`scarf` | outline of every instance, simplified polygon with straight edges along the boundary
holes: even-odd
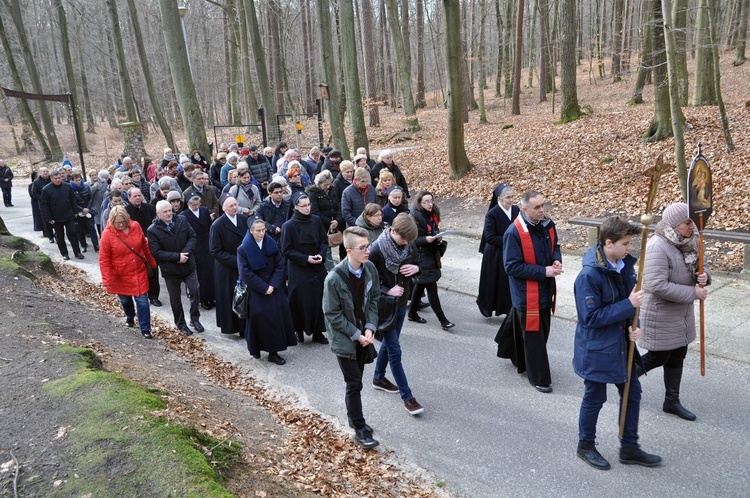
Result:
[[[163,156],[164,160],[169,161],[167,162],[175,161],[176,163],[176,157],[173,153],[172,155],[165,155]]]
[[[698,259],[697,238],[697,229],[694,227],[692,236],[687,238],[681,235],[673,228],[659,221],[655,229],[655,233],[663,238],[676,247],[682,252],[683,258],[691,273],[696,272],[696,264]]]
[[[300,244],[312,244],[319,245],[320,241],[312,218],[313,214],[305,215],[296,210],[295,211],[291,218],[300,231]]]
[[[241,246],[243,247],[251,270],[255,272],[266,268],[266,257],[275,255],[280,252],[277,243],[270,237],[265,234],[262,244],[262,250],[258,245],[251,233],[248,231],[243,239]]]
[[[403,246],[397,245],[390,235],[392,228],[390,227],[381,233],[376,242],[384,258],[386,267],[390,272],[398,275],[400,270],[401,263],[409,257],[414,247],[414,243],[409,243]]]
[[[440,219],[438,215],[432,210],[424,210],[423,214],[426,220],[427,228],[428,235],[434,235],[439,233],[439,223]]]
[[[85,183],[77,184],[75,182],[71,181],[69,184],[74,191],[79,192],[85,189],[83,188],[86,187]]]

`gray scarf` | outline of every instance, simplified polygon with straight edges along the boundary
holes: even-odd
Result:
[[[384,258],[387,269],[394,274],[398,275],[401,263],[408,258],[414,245],[413,243],[409,243],[404,246],[398,246],[393,240],[390,235],[392,227],[389,227],[381,233],[376,242]]]
[[[655,228],[655,234],[661,236],[681,251],[685,262],[692,272],[694,272],[698,258],[698,253],[697,242],[698,236],[696,227],[693,229],[693,233],[691,237],[684,237],[678,233],[675,229],[660,221]]]

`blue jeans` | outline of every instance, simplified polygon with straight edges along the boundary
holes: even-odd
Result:
[[[389,363],[396,384],[399,388],[399,392],[402,399],[406,401],[413,396],[408,384],[401,360],[402,353],[399,340],[400,334],[408,308],[405,304],[399,311],[395,329],[383,333],[383,340],[375,363],[374,380],[381,380],[385,377],[386,369]]]
[[[141,332],[149,331],[151,330],[150,321],[150,309],[148,295],[149,294],[145,293],[138,296],[126,296],[118,294],[118,298],[125,313],[127,319],[132,320],[136,315],[136,309]]]
[[[607,397],[607,384],[588,380],[584,380],[585,391],[579,414],[579,441],[594,442],[596,435],[596,427],[599,413]],[[636,445],[638,440],[638,431],[639,411],[642,391],[635,366],[632,370],[625,425],[621,442],[622,446],[629,446]],[[621,403],[625,384],[616,384],[619,392]]]

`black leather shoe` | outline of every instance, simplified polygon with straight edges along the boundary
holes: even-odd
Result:
[[[82,252],[85,253],[87,252],[87,246],[85,246],[82,248]]]
[[[644,451],[637,445],[633,445],[631,446],[622,446],[620,450],[620,463],[628,465],[639,465],[647,467],[654,467],[660,465],[662,461],[661,457],[657,455],[649,454]]]
[[[296,331],[295,333],[298,343],[300,343],[300,344],[305,342],[304,335],[304,333],[302,332]]]
[[[430,306],[431,305],[427,302],[419,302],[418,306],[417,304],[417,309],[419,310],[423,310],[429,308]]]
[[[418,323],[423,324],[427,323],[427,320],[422,317],[418,315],[417,315],[412,316],[410,315],[406,318],[410,321]]]
[[[133,328],[135,324],[135,323],[134,319],[127,319],[126,317],[126,326],[129,328]]]
[[[181,333],[182,333],[187,336],[190,336],[194,333],[186,326],[184,326],[180,328]]]
[[[260,353],[254,353],[250,355],[252,356],[252,357],[256,359],[260,359],[261,355]]]
[[[67,255],[65,255],[61,258],[64,258],[62,259],[66,261],[70,260],[69,256]]]
[[[372,434],[374,433],[374,429],[370,426],[367,424],[365,424],[365,429],[367,430]],[[348,424],[350,428],[355,429],[355,428],[352,422],[350,421],[349,420]]]
[[[314,335],[312,340],[313,342],[325,345],[325,344],[329,344],[329,340],[324,336],[322,334],[317,336]]]
[[[685,420],[692,421],[696,420],[696,415],[687,409],[681,404],[679,400],[675,401],[669,400],[665,400],[663,404],[663,411],[667,413],[674,414],[681,418]]]
[[[190,322],[191,326],[199,333],[201,333],[205,331],[205,329],[202,325],[198,320],[195,320]]]
[[[143,337],[146,339],[152,339],[153,337],[150,330],[146,330],[148,331],[143,331],[141,332]]]
[[[161,301],[160,300],[155,298],[156,299],[151,299],[150,302],[151,305],[157,307],[161,307],[162,305]]]
[[[380,444],[377,440],[373,439],[371,432],[366,429],[368,428],[364,428],[355,430],[354,441],[358,444],[364,449],[368,450],[376,447]]]
[[[553,391],[552,387],[549,385],[535,385],[536,390],[542,393],[552,393]]]
[[[286,360],[282,358],[279,354],[274,352],[275,353],[269,353],[268,360],[270,362],[274,363],[278,365],[282,365],[286,364]]]
[[[205,310],[210,310],[214,307],[209,303],[207,302],[205,303],[201,303],[201,307]]]
[[[576,455],[589,465],[599,470],[609,470],[611,467],[610,463],[599,453],[595,447],[595,442],[579,441]]]
[[[84,257],[82,253],[77,253],[76,255],[75,253],[75,258],[78,259],[84,259]]]
[[[445,321],[447,322],[442,322],[441,325],[442,329],[447,331],[455,327],[455,324],[449,321]]]

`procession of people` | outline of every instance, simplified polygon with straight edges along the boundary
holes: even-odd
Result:
[[[287,363],[279,353],[310,338],[313,343],[330,344],[345,379],[347,413],[357,443],[367,450],[378,445],[362,412],[361,394],[365,364],[375,362],[373,389],[399,394],[407,412],[415,417],[426,410],[416,400],[406,379],[399,337],[405,321],[428,323],[418,312],[430,308],[445,332],[456,327],[446,316],[437,292],[446,245],[440,230],[441,212],[431,192],[413,189],[411,200],[405,177],[387,150],[380,155],[380,163],[370,166],[366,150],[347,162],[336,149],[311,150],[306,158],[280,142],[276,165],[254,146],[233,151],[223,143],[210,165],[196,150],[195,161],[178,164],[168,148],[161,166],[137,166],[129,156],[84,180],[79,171],[41,168],[29,188],[36,229],[57,244],[63,259],[68,259],[66,236],[76,258],[83,259],[89,240],[98,256],[105,290],[118,296],[129,328],[138,325],[143,337],[151,340],[150,306],[160,306],[160,276],[167,289],[175,326],[186,336],[205,331],[199,308],[216,310],[216,328],[223,334],[244,336],[250,356],[259,360],[263,351],[274,365]],[[587,252],[574,289],[578,319],[572,368],[585,382],[579,417],[578,457],[596,469],[607,470],[611,465],[596,449],[596,420],[606,398],[606,384],[615,384],[623,400],[620,463],[659,466],[661,458],[639,449],[638,414],[641,397],[640,375],[662,366],[665,386],[664,411],[690,421],[697,416],[682,405],[680,389],[687,347],[696,337],[693,303],[705,300],[711,273],[699,263],[698,230],[690,215],[693,205],[710,210],[710,197],[702,196],[698,202],[669,204],[647,245],[637,280],[631,239],[642,231],[622,217],[608,217],[601,226],[598,244]],[[509,360],[539,393],[553,393],[553,377],[547,351],[557,294],[556,278],[563,272],[563,256],[555,223],[548,215],[544,194],[532,189],[518,196],[511,185],[501,182],[493,191],[480,246],[482,261],[476,304],[482,317],[503,316],[496,337],[498,357]],[[702,188],[694,196],[711,190],[707,166],[699,171]],[[244,313],[236,312],[237,286],[247,294]],[[181,301],[184,288],[191,304],[186,315]],[[8,166],[0,160],[0,173],[12,180]],[[631,352],[635,343],[648,351],[644,356]],[[12,207],[10,193],[3,189],[6,207]],[[395,384],[385,376],[389,365]]]

